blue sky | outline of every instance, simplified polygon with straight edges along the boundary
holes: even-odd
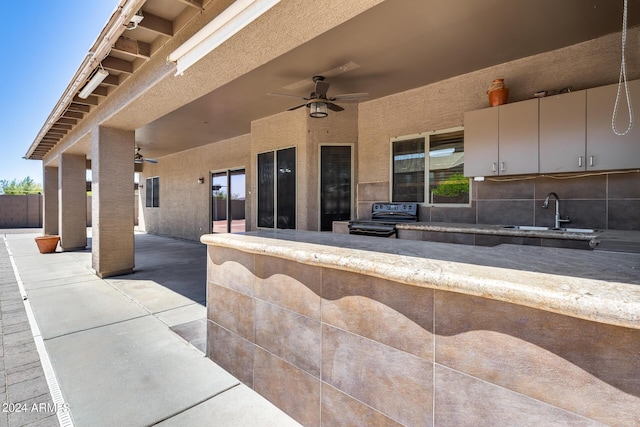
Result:
[[[0,98],[0,180],[22,179],[29,175],[37,182],[42,184],[42,162],[22,159],[80,65],[86,54],[118,4],[118,0],[34,0],[29,2],[17,1],[4,2],[1,14],[3,23],[0,27],[0,55],[2,62],[0,69],[0,80],[3,86]]]

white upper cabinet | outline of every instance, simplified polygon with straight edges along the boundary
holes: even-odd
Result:
[[[499,106],[499,175],[509,175],[538,173],[538,98],[525,101]]]
[[[612,117],[618,85],[614,84],[587,90],[587,135],[586,169],[591,171],[640,168],[640,120],[635,116],[632,129],[627,135],[621,136],[616,135],[612,129]],[[617,114],[616,128],[617,132],[623,132],[628,128],[629,118],[624,88],[622,86]],[[640,113],[640,80],[629,82],[629,89],[634,115]]]
[[[586,90],[551,96],[540,99],[539,124],[540,173],[556,173],[563,172],[584,171],[586,163],[585,159],[586,153]]]
[[[640,117],[634,117],[633,127],[627,135],[619,136],[612,131],[612,117],[618,86],[614,84],[591,89],[524,101],[465,113],[465,176],[481,176],[616,170],[640,168]],[[625,93],[622,87],[616,123],[617,132],[623,132],[628,128],[629,116]],[[629,90],[634,111],[640,114],[640,80],[629,81]]]
[[[504,105],[465,113],[465,161],[464,170],[465,176],[475,176],[512,175],[534,173],[538,173],[538,99],[532,99],[527,101]]]
[[[480,110],[472,111],[465,113],[464,123],[465,127],[464,132],[465,137],[464,154],[464,175],[469,177],[478,176],[490,176],[498,174],[498,112],[499,108],[494,107]]]

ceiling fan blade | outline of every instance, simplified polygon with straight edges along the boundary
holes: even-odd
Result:
[[[325,98],[330,85],[327,81],[321,80],[317,80],[316,83],[315,92],[318,97]]]
[[[150,163],[155,164],[159,163],[157,159],[145,158],[143,160]]]
[[[369,94],[367,93],[353,93],[349,94],[341,94],[331,98],[332,101],[336,101],[345,102],[355,101],[369,98]]]
[[[320,75],[328,79],[349,71],[353,70],[361,66],[353,61],[341,65],[332,69],[323,71],[315,75]],[[303,79],[283,87],[283,89],[290,91],[306,90],[310,90],[311,86],[314,83],[308,79],[308,76]]]
[[[327,106],[330,110],[338,112],[344,110],[344,108],[330,102],[326,102]]]
[[[292,111],[305,106],[307,105],[307,102],[300,104],[287,109],[286,111]]]
[[[276,93],[268,93],[266,94],[272,96],[289,97],[305,99],[307,99],[299,95],[290,94]]]

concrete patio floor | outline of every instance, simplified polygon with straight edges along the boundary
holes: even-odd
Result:
[[[4,241],[27,297],[27,311],[32,310],[36,326],[31,328],[35,340],[43,342],[64,400],[70,410],[70,421],[77,426],[277,426],[298,425],[295,421],[204,356],[206,322],[205,317],[206,247],[202,244],[136,233],[136,268],[133,274],[101,280],[90,271],[91,250],[39,254],[33,239],[38,233],[4,234]]]

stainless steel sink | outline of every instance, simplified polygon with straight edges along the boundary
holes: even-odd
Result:
[[[552,229],[550,227],[534,226],[525,226],[519,225],[521,226],[506,226],[502,228],[521,230],[528,231],[544,231]]]
[[[558,229],[553,229],[551,230],[558,231],[566,232],[583,233],[592,233],[596,231],[597,230],[592,229],[578,228],[560,228]]]

